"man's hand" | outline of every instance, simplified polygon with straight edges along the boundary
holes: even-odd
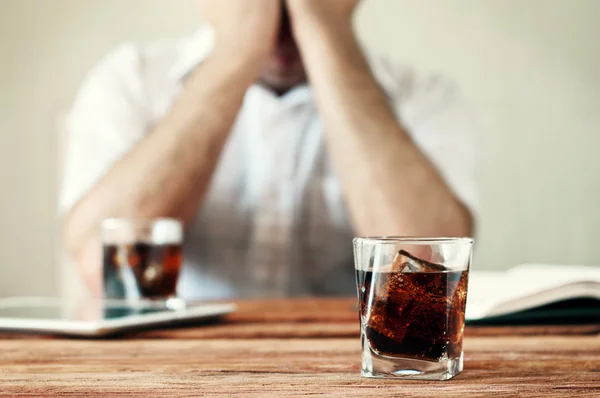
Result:
[[[296,32],[301,29],[309,25],[314,29],[321,30],[321,28],[333,31],[340,30],[346,30],[346,28],[351,27],[351,18],[354,11],[360,0],[286,0],[294,28]]]
[[[224,52],[235,57],[244,57],[261,62],[273,51],[276,42],[281,16],[281,0],[200,0],[200,11],[203,18],[215,29],[216,37],[215,52]]]

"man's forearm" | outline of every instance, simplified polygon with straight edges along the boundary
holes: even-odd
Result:
[[[65,223],[65,236],[67,245],[76,258],[83,256],[89,241],[95,238],[101,220],[108,217],[149,218],[164,216],[176,217],[188,222],[192,219],[205,192],[231,127],[240,107],[246,90],[255,77],[256,72],[242,59],[233,59],[215,54],[198,67],[187,79],[184,90],[169,112],[157,126],[107,172],[85,197],[78,202],[67,216]]]
[[[386,97],[374,79],[352,31],[350,23],[333,28],[325,26],[320,30],[315,28],[318,24],[306,24],[306,30],[300,22],[296,29],[296,33],[325,127],[328,146],[336,172],[341,180],[345,198],[357,232],[366,235],[467,235],[471,233],[471,216],[467,209],[458,201],[442,179],[435,168],[419,150],[399,122],[389,105]]]

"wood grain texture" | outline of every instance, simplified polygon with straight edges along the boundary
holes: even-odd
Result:
[[[323,394],[329,396],[488,396],[600,396],[600,324],[578,327],[470,328],[465,339],[465,371],[455,379],[445,382],[417,382],[363,379],[359,376],[360,346],[354,300],[308,300],[263,301],[241,302],[239,311],[222,323],[195,327],[139,332],[116,339],[94,340],[76,340],[35,336],[3,335],[0,344],[0,396],[26,395],[31,396],[59,395],[64,396],[228,396],[236,394],[249,397],[281,397]]]

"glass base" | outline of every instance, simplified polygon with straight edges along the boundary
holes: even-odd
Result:
[[[377,354],[371,350],[367,343],[363,350],[361,376],[371,378],[395,378],[409,380],[437,380],[439,381],[448,380],[459,374],[463,368],[463,354],[458,358],[451,359],[447,358],[436,362],[422,360],[384,356]]]

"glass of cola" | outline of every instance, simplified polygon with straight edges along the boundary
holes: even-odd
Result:
[[[180,220],[165,218],[146,220],[112,219],[104,220],[101,231],[103,247],[103,271],[104,297],[108,299],[144,300],[155,300],[166,301],[168,305],[181,305],[182,301],[176,299],[176,289],[182,261],[183,227]]]
[[[429,380],[448,380],[463,370],[463,353],[462,346],[469,270],[472,254],[473,239],[469,238],[401,238],[383,237],[379,238],[357,238],[353,241],[358,294],[362,349],[362,365],[361,374],[366,377],[390,377]]]

